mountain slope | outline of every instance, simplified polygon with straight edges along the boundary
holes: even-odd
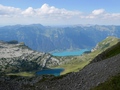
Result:
[[[109,36],[107,37],[96,45],[94,49],[92,51],[98,50],[103,51],[107,49],[105,48],[109,48],[114,45],[118,43],[120,40],[119,38],[113,36]]]
[[[17,41],[13,41],[7,42],[0,41],[0,72],[8,73],[15,72],[29,71],[40,70],[44,68],[59,64],[59,60],[53,57],[49,54],[40,52],[37,52],[32,50],[23,43],[18,43]]]
[[[120,53],[120,39],[118,39],[114,37],[108,37],[108,38],[99,43],[94,49],[94,50],[98,50],[103,52],[101,53],[94,58],[91,62],[92,64],[92,62],[96,62],[102,60],[112,57]],[[106,46],[107,48],[108,49],[105,48]]]
[[[59,89],[60,90],[64,89],[65,90],[69,89],[74,90],[88,90],[93,87],[96,86],[101,83],[105,81],[112,76],[116,75],[116,74],[120,73],[120,67],[119,69],[120,63],[120,55],[119,55],[117,56],[116,56],[112,58],[98,62],[91,64],[87,66],[82,70],[80,72],[68,74],[67,76],[62,78],[63,79],[58,80],[54,80],[49,82],[47,81],[39,84],[37,85],[43,86],[43,88],[39,87],[39,88],[43,90],[48,90],[44,88],[47,86],[50,90],[52,90],[53,87],[54,89],[55,90]]]
[[[103,60],[102,61],[97,58],[95,58],[99,60],[98,61],[90,64],[85,67],[80,71],[75,73],[71,73],[65,76],[63,76],[63,78],[54,79],[50,80],[46,80],[46,81],[42,83],[38,83],[34,85],[43,86],[38,88],[44,90],[50,89],[49,90],[55,89],[54,90],[60,89],[58,90],[69,90],[67,89],[72,90],[87,90],[91,89],[91,88],[96,86],[106,81],[112,77],[118,75],[120,72],[120,54],[118,53],[114,55],[113,56]],[[111,48],[106,49],[109,50],[115,50],[115,48],[112,48],[114,47],[120,47],[120,44],[117,44],[115,45]],[[106,54],[108,53],[110,52],[106,52]]]
[[[99,84],[104,82],[111,78],[111,77],[119,74],[120,72],[120,54],[119,54],[110,58],[103,60],[98,61],[90,64],[88,65],[78,72],[70,73],[66,75],[60,77],[50,78],[48,75],[48,78],[42,78],[42,79],[39,77],[28,79],[21,78],[15,79],[8,78],[8,80],[4,79],[0,79],[0,88],[6,90],[4,89],[11,90],[15,90],[13,89],[22,90],[89,90],[94,87],[99,85]]]
[[[120,90],[120,74],[118,74],[114,76],[107,80],[106,82],[102,83],[96,87],[95,87],[92,89],[90,90]]]

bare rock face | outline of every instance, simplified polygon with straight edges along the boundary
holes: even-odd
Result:
[[[29,71],[36,70],[44,68],[51,66],[57,65],[59,64],[59,60],[53,57],[49,54],[41,52],[37,52],[32,50],[23,43],[11,42],[6,42],[0,41],[0,71],[3,72],[9,72],[24,71]]]

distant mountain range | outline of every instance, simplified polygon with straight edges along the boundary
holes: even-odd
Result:
[[[58,27],[44,26],[40,24],[34,24],[30,25],[20,25],[8,26],[0,27],[0,40],[6,41],[15,40],[19,41],[20,42],[25,42],[25,44],[34,50],[45,52],[58,51],[70,49],[71,50],[87,48],[91,48],[93,47],[99,42],[104,39],[108,36],[113,36],[120,37],[120,26],[116,26],[110,25],[111,26],[97,25],[89,25],[85,26],[81,25],[71,26]]]

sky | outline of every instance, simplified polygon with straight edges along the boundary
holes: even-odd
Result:
[[[120,25],[120,0],[0,0],[0,25],[6,25],[25,24],[35,24],[52,25],[68,25],[85,24],[89,24],[108,25]]]

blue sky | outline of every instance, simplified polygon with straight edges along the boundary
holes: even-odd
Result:
[[[0,21],[4,21],[2,22],[0,22],[0,25],[17,24],[25,24],[40,23],[44,25],[65,25],[84,24],[96,24],[115,25],[119,25],[120,23],[120,0],[0,0]]]
[[[104,8],[105,9],[110,12],[119,12],[120,2],[120,0],[0,0],[0,4],[2,4],[8,6],[19,7],[17,8],[25,9],[29,7],[38,8],[42,6],[42,5],[46,3],[50,5],[50,6],[54,6],[58,8],[64,8],[70,10],[78,10],[82,11],[89,12],[94,9]]]

